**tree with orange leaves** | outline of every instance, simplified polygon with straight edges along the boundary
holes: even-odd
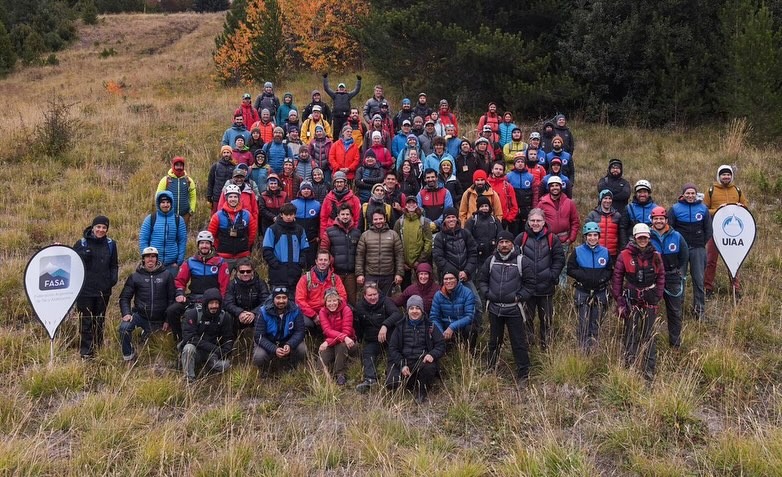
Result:
[[[248,0],[245,9],[245,16],[232,33],[220,38],[221,42],[213,56],[216,68],[216,77],[221,83],[234,85],[243,84],[248,85],[262,81],[276,81],[280,79],[282,71],[286,64],[287,52],[282,30],[283,16],[277,0]]]
[[[359,27],[361,21],[369,12],[369,3],[362,0],[290,0],[283,3],[283,10],[287,20],[284,24],[285,36],[294,39],[293,51],[299,55],[304,66],[317,71],[327,71],[331,69],[342,70],[361,66],[361,46],[354,33]]]

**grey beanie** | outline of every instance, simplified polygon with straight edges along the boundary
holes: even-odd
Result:
[[[422,298],[418,295],[413,295],[407,300],[406,309],[408,310],[413,306],[417,307],[423,311],[424,309],[424,303]]]

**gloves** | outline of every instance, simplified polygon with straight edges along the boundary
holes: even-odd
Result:
[[[360,75],[356,75],[357,80],[361,81],[362,80],[362,76]]]
[[[328,77],[328,73],[324,72],[322,75],[322,76],[324,79]]]

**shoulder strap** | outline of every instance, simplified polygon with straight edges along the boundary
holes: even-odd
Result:
[[[519,273],[520,276],[523,276],[522,265],[523,256],[519,251],[519,253],[516,258],[517,262],[517,266]]]

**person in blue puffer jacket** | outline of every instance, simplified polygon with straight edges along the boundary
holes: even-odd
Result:
[[[688,267],[692,278],[693,294],[693,305],[692,310],[697,320],[703,319],[705,314],[705,291],[704,282],[707,253],[706,254],[706,245],[712,237],[713,230],[708,208],[698,196],[697,186],[691,182],[683,185],[682,193],[677,203],[668,210],[668,224],[675,230],[680,233],[685,240],[689,248],[689,264],[684,264],[683,272],[686,277]]]
[[[176,215],[173,209],[173,195],[168,191],[157,192],[155,200],[156,211],[145,218],[141,226],[139,234],[139,254],[147,247],[155,247],[159,253],[159,260],[170,272],[175,277],[179,267],[184,261],[187,243],[187,229],[185,220]]]
[[[505,145],[511,142],[512,131],[518,127],[514,122],[512,112],[506,111],[503,115],[503,120],[499,123],[498,127],[499,133],[499,144],[504,148]]]
[[[298,197],[291,202],[296,208],[296,223],[302,226],[306,234],[309,245],[305,252],[305,262],[304,269],[306,270],[315,265],[315,261],[318,249],[320,224],[320,217],[321,203],[314,196],[313,184],[309,181],[303,181],[300,186],[299,190]]]
[[[430,317],[435,326],[442,332],[447,343],[453,343],[456,337],[466,342],[469,338],[472,324],[475,314],[475,307],[476,297],[472,290],[458,281],[458,274],[454,274],[453,271],[446,271],[443,275],[443,286],[435,295],[432,302]]]

